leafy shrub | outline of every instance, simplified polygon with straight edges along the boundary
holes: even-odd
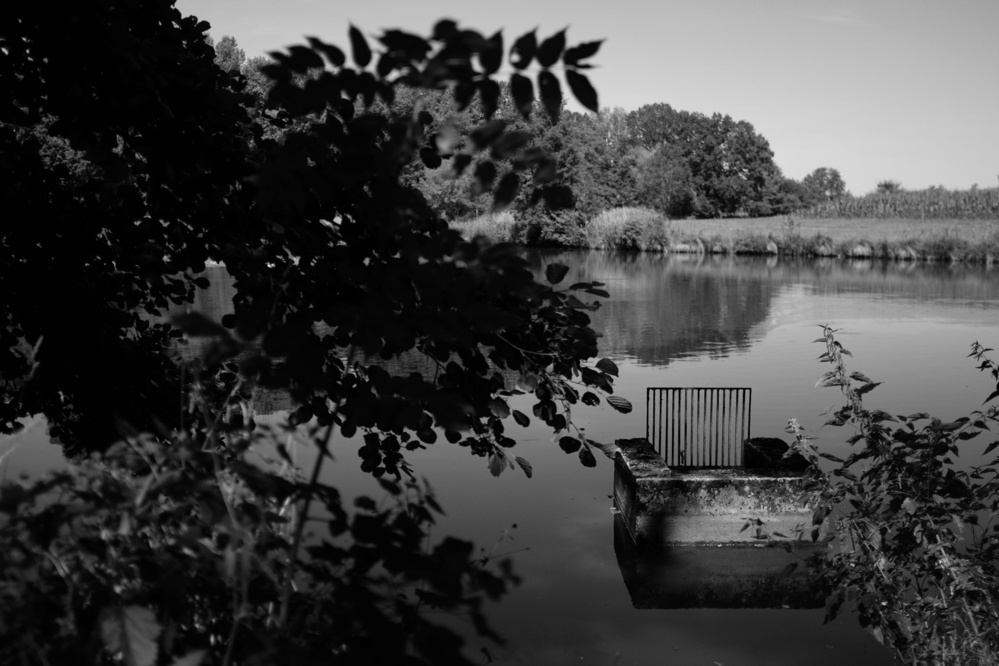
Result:
[[[549,211],[543,207],[529,212],[525,211],[518,216],[518,223],[513,230],[513,238],[515,242],[527,246],[556,247],[587,247],[587,241],[583,227],[584,217],[580,211],[572,210]]]
[[[909,663],[996,664],[999,660],[999,531],[991,524],[999,514],[999,457],[965,472],[953,464],[962,448],[999,420],[997,405],[947,423],[923,413],[901,416],[866,408],[863,397],[880,384],[859,372],[848,372],[843,358],[851,354],[834,338],[835,330],[823,325],[821,360],[834,366],[819,381],[824,386],[840,388],[847,404],[832,413],[826,425],[853,427],[854,433],[847,441],[858,449],[845,459],[815,450],[793,419],[787,429],[796,436],[793,449],[810,460],[809,485],[816,506],[813,539],[826,518],[832,523],[827,538],[831,551],[813,561],[816,577],[828,589],[827,620],[836,616],[845,602],[852,602],[862,626]],[[975,343],[970,354],[996,381],[996,389],[985,401],[986,405],[999,395],[999,366],[985,356],[988,350]],[[818,464],[821,457],[836,464],[828,473]],[[999,445],[995,439],[983,449],[987,455]]]

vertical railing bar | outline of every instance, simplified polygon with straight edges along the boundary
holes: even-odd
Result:
[[[689,426],[687,425],[690,420],[687,416],[687,409],[690,402],[690,396],[688,396],[686,391],[681,391],[680,396],[681,404],[679,413],[683,415],[683,419],[680,423],[680,464],[685,466],[690,464],[690,460],[687,459],[687,443]]]
[[[674,413],[674,429],[675,433],[674,462],[678,466],[683,463],[683,428],[684,419],[682,401],[682,393],[675,391],[673,398],[675,406]]]
[[[668,448],[672,444],[673,440],[670,429],[672,422],[674,419],[674,414],[669,402],[670,398],[670,390],[667,389],[663,391],[666,401],[665,409],[666,413],[665,431],[664,434],[665,438],[664,445],[664,458],[668,455],[672,455]],[[667,463],[672,464],[671,458],[667,458]]]
[[[703,392],[704,396],[704,406],[701,419],[702,427],[702,436],[704,456],[702,465],[707,466],[711,466],[711,439],[710,418],[711,390],[706,388]]]
[[[673,414],[672,429],[673,427],[673,453],[672,451],[674,465],[680,466],[681,462],[682,438],[681,426],[683,422],[679,392],[673,391],[671,395]]]
[[[684,432],[686,417],[684,413],[684,394],[682,390],[678,390],[674,397],[676,404],[676,413],[678,418],[676,426],[676,440],[677,444],[676,455],[676,464],[679,465],[685,464],[685,460],[683,454],[685,444],[684,441]]]
[[[738,428],[739,435],[738,439],[744,442],[746,438],[745,433],[745,393],[741,389],[738,394],[740,405]]]
[[[743,426],[742,431],[742,441],[749,439],[749,395],[746,391],[742,391],[742,422]]]
[[[652,424],[656,422],[652,410],[652,395],[657,391],[652,387],[645,389],[645,437],[653,447],[651,448],[656,448],[655,432],[652,429]],[[661,451],[658,455],[662,455]]]
[[[658,391],[650,387],[647,392],[647,405],[648,407],[647,426],[646,430],[648,439],[655,449],[662,455],[657,428],[657,416],[655,408],[655,396]]]
[[[707,413],[705,420],[707,431],[706,449],[707,455],[706,464],[713,467],[717,464],[716,457],[716,448],[717,444],[716,437],[716,432],[714,420],[715,414],[715,399],[716,391],[710,388],[706,391],[707,397]]]
[[[691,390],[684,391],[685,407],[685,419],[687,426],[685,436],[685,449],[684,453],[687,465],[692,465],[696,464],[696,460],[695,453],[692,449],[693,443],[693,436],[694,420],[693,416],[694,396]]]
[[[725,406],[725,399],[728,392],[719,388],[718,395],[718,415],[717,419],[718,425],[718,438],[720,450],[719,465],[723,466],[727,464],[727,458],[725,454],[725,442],[727,441],[725,433],[725,417],[726,413]]]
[[[736,411],[736,406],[733,400],[734,396],[734,392],[729,392],[727,398],[728,402],[726,420],[727,420],[726,431],[727,440],[730,441],[735,437],[735,430],[733,424]]]
[[[694,439],[694,444],[696,448],[696,456],[695,463],[698,467],[703,466],[703,410],[702,389],[696,389],[694,393],[695,397]]]
[[[728,392],[723,390],[719,390],[718,397],[718,422],[719,440],[721,444],[721,458],[719,464],[724,467],[729,463],[725,452],[725,443],[727,440],[725,433],[724,421],[726,412],[725,407],[725,398]]]
[[[692,389],[687,392],[690,400],[690,442],[688,448],[688,456],[690,460],[690,464],[695,467],[698,463],[698,457],[696,448],[697,444],[696,438],[697,426],[697,394],[696,390]]]
[[[712,426],[714,434],[714,455],[713,464],[721,467],[724,463],[724,458],[722,450],[723,442],[720,431],[721,399],[723,391],[716,388],[713,392],[713,413]]]
[[[656,446],[658,452],[665,460],[667,453],[664,447],[663,428],[663,422],[664,416],[661,404],[661,399],[662,389],[657,389],[651,398],[653,409],[657,412],[658,418],[653,425],[655,436],[657,441]]]
[[[740,408],[739,393],[738,391],[732,391],[730,394],[730,401],[731,407],[729,440],[739,440],[739,420],[741,412]]]

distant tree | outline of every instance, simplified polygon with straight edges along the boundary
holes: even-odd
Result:
[[[564,144],[566,148],[559,153],[560,160],[559,165],[565,182],[572,190],[578,210],[587,215],[591,215],[606,209],[634,204],[636,185],[635,177],[636,153],[630,146],[625,122],[626,114],[622,109],[605,109],[598,115],[570,112],[564,113],[560,122],[561,130],[565,133]]]
[[[245,52],[239,47],[235,38],[227,35],[222,37],[217,44],[214,45],[215,53],[215,62],[223,71],[240,73],[245,61]]]
[[[773,154],[766,139],[757,134],[751,123],[733,120],[730,116],[718,114],[708,117],[698,113],[676,111],[666,104],[646,105],[628,115],[628,124],[632,141],[651,151],[664,144],[676,147],[690,172],[694,189],[692,211],[695,216],[704,218],[729,215],[756,210],[765,203],[766,192],[776,190],[782,175],[773,160]]]
[[[837,169],[822,167],[815,170],[804,178],[801,183],[805,191],[807,201],[809,205],[817,203],[832,201],[841,197],[846,194],[845,183]]]
[[[877,183],[876,189],[876,193],[881,194],[890,194],[902,192],[903,188],[900,182],[892,180],[884,180]]]

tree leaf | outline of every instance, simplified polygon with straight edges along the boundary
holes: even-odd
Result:
[[[299,45],[288,47],[290,57],[287,63],[293,70],[300,73],[304,73],[313,68],[323,68],[324,64],[323,59],[313,49]]]
[[[364,35],[352,24],[349,25],[349,35],[352,48],[353,59],[359,68],[365,68],[370,62],[373,55]]]
[[[488,465],[490,473],[495,477],[499,477],[506,467],[507,466],[505,458],[502,454],[496,453],[495,452],[489,455]]]
[[[594,112],[599,112],[599,104],[597,92],[586,76],[572,70],[567,70],[565,73],[566,79],[573,96],[586,108]]]
[[[477,127],[470,132],[469,136],[474,146],[475,150],[482,150],[488,147],[498,138],[502,135],[506,126],[506,121],[497,119],[489,121]]]
[[[782,579],[787,577],[791,574],[796,570],[798,566],[798,562],[791,562],[785,566],[778,575],[778,579]]]
[[[491,413],[496,417],[502,419],[508,417],[510,414],[510,410],[508,404],[500,398],[493,398],[488,403],[488,407]]]
[[[426,167],[430,169],[435,169],[441,166],[442,162],[442,159],[436,150],[428,146],[425,146],[419,150],[419,155],[421,160]]]
[[[100,627],[101,635],[108,650],[114,653],[121,653],[124,666],[153,666],[157,659],[158,646],[156,640],[163,629],[152,610],[138,606],[104,608],[101,614]]]
[[[523,427],[527,427],[530,423],[530,418],[518,410],[513,410],[512,414],[515,422],[519,425]]]
[[[516,457],[515,459],[516,463],[520,466],[528,478],[532,478],[533,473],[533,469],[531,464],[527,460],[522,457]]]
[[[565,277],[569,271],[569,267],[563,264],[557,263],[551,263],[546,266],[545,272],[546,280],[552,285],[559,284]]]
[[[346,61],[345,55],[342,50],[335,46],[324,42],[316,37],[307,37],[309,44],[323,55],[329,63],[335,67],[342,67]]]
[[[596,41],[586,42],[570,48],[566,49],[563,55],[563,64],[571,66],[578,66],[580,61],[591,57],[597,53],[603,41],[602,39]]]
[[[632,404],[627,400],[621,397],[612,395],[606,398],[607,402],[616,410],[621,413],[626,414],[632,411]]]
[[[597,362],[596,367],[601,370],[613,376],[619,376],[619,370],[615,363],[610,358],[604,358]]]
[[[497,109],[499,104],[500,90],[499,84],[494,80],[486,78],[479,81],[478,86],[484,114],[487,120],[491,119]]]
[[[502,62],[504,45],[503,40],[502,31],[498,31],[491,37],[487,40],[479,54],[479,60],[484,72],[488,75],[493,74],[499,70]]]
[[[207,654],[207,650],[202,649],[200,650],[195,650],[173,661],[170,666],[199,666],[204,660]]]
[[[538,73],[538,86],[542,102],[550,118],[555,122],[558,120],[560,114],[562,102],[562,96],[561,87],[557,78],[554,74],[546,70]]]
[[[510,55],[510,62],[516,69],[521,70],[527,67],[533,59],[537,50],[536,29],[522,35],[516,40],[511,48]]]
[[[501,136],[492,144],[491,151],[491,156],[495,159],[503,159],[512,155],[533,138],[529,132],[523,131],[512,131],[505,133]]]
[[[579,440],[573,437],[564,436],[559,439],[559,446],[565,453],[570,454],[575,452],[580,449],[581,443]]]
[[[544,68],[550,67],[558,61],[566,45],[566,30],[563,29],[543,41],[537,50],[536,57],[539,65]]]
[[[435,40],[442,41],[448,39],[455,35],[458,31],[458,27],[455,21],[448,19],[442,19],[436,23],[433,29],[433,36]]]
[[[583,466],[588,467],[596,467],[596,460],[591,450],[587,447],[582,447],[579,451],[579,459]]]
[[[600,398],[592,392],[588,391],[583,394],[581,398],[581,402],[585,405],[590,406],[596,406],[600,404]]]
[[[520,180],[518,175],[512,172],[506,174],[501,180],[494,192],[494,199],[493,210],[496,211],[505,209],[513,202],[519,188]]]
[[[530,79],[520,74],[514,73],[510,79],[510,89],[512,98],[515,106],[519,112],[525,119],[529,119],[534,101],[534,93],[533,84]]]
[[[489,160],[484,160],[476,165],[473,174],[474,178],[473,187],[474,194],[481,194],[490,190],[497,174],[497,169],[494,163]]]
[[[603,452],[606,456],[612,460],[616,458],[616,454],[621,450],[619,446],[614,443],[605,444],[591,440],[587,440],[588,444],[592,447],[596,448]]]

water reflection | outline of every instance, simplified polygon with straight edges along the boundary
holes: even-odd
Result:
[[[635,359],[641,364],[664,367],[680,359],[694,357],[717,359],[747,350],[767,332],[776,300],[789,293],[818,298],[861,295],[879,302],[891,302],[894,309],[930,303],[953,307],[994,308],[999,298],[999,274],[994,268],[971,267],[960,264],[924,264],[834,260],[787,260],[775,258],[703,255],[669,255],[533,250],[526,257],[539,274],[545,264],[558,261],[572,267],[569,279],[605,281],[611,297],[594,316],[594,327],[603,334],[602,351]]]
[[[620,515],[615,515],[613,522],[614,549],[621,575],[634,607],[640,609],[689,609],[693,608],[762,609],[802,609],[823,607],[824,600],[820,593],[809,585],[805,561],[816,550],[802,546],[792,552],[773,545],[763,546],[677,545],[666,547],[649,547],[636,544]]]

